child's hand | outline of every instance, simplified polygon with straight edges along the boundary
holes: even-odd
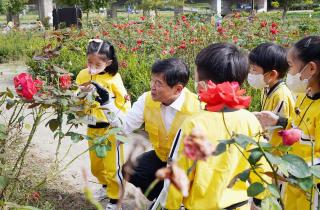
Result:
[[[259,112],[254,112],[252,113],[256,116],[263,128],[271,127],[276,125],[279,119],[279,116],[270,111],[263,111]]]
[[[82,84],[79,86],[79,87],[82,93],[83,92],[92,92],[94,89],[94,85],[90,82]]]

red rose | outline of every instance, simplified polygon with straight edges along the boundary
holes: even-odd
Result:
[[[279,136],[281,136],[282,137],[283,145],[290,146],[291,146],[297,142],[300,141],[302,132],[298,129],[290,128],[292,129],[286,130],[282,130],[278,132]]]
[[[217,31],[221,34],[225,32],[225,30],[222,26],[218,26]]]
[[[173,55],[177,52],[175,50],[172,46],[169,51],[170,54]]]
[[[139,50],[139,47],[135,47],[131,48],[131,51],[134,52]]]
[[[234,36],[233,39],[234,44],[237,44],[238,42],[238,37]]]
[[[71,82],[71,76],[69,74],[65,74],[61,76],[60,76],[59,80],[60,86],[62,89],[66,89],[70,88],[72,83]]]
[[[33,80],[32,76],[30,74],[24,73],[22,73],[14,77],[14,84],[17,94],[27,100],[32,100],[34,95],[40,90],[42,83],[40,80]]]
[[[251,97],[249,96],[245,96],[243,95],[247,92],[243,89],[240,89],[239,83],[235,82],[225,82],[220,84],[216,84],[211,81],[208,81],[207,84],[206,88],[203,88],[199,89],[200,102],[201,101],[206,103],[206,109],[213,112],[220,111],[224,108],[227,107],[233,109],[239,109],[246,108],[250,105]]]
[[[140,18],[143,22],[146,18],[145,16],[141,16]]]
[[[183,15],[182,17],[181,15],[181,19],[184,21],[187,21],[187,17]]]
[[[272,27],[270,30],[271,33],[275,35],[279,33],[279,31],[275,28]]]
[[[144,42],[140,39],[137,40],[137,45],[140,45],[138,46],[142,45],[142,42]]]
[[[276,24],[278,23],[272,22],[271,27],[273,28],[277,28],[278,25]]]
[[[267,26],[267,22],[266,21],[262,21],[260,24],[261,27],[266,27]]]

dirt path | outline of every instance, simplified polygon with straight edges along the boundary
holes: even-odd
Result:
[[[82,170],[84,169],[88,175],[89,182],[89,186],[93,191],[101,186],[97,184],[97,180],[91,175],[89,157],[88,152],[75,160],[59,177],[62,177],[61,184],[67,183],[67,186],[72,188],[71,191],[81,193],[85,184],[83,179]],[[46,122],[43,122],[37,130],[31,146],[31,155],[39,159],[48,160],[45,164],[50,164],[50,159],[53,163],[57,145],[57,141],[53,139],[53,133],[45,126]],[[87,142],[85,141],[74,143],[69,138],[65,138],[62,143],[60,153],[60,158],[65,157],[61,164],[62,166],[87,149]],[[0,91],[5,89],[8,87],[13,88],[12,79],[18,73],[27,70],[26,66],[19,64],[0,64]],[[133,187],[127,184],[126,194],[125,198],[126,202],[124,203],[125,209],[133,209],[130,203],[131,195],[136,195],[140,193]],[[132,147],[132,144],[125,144],[125,154],[127,155]],[[80,127],[74,131],[85,134],[86,132],[86,127]],[[141,135],[134,134],[128,138],[141,138]],[[28,119],[26,123],[32,124],[32,119]]]

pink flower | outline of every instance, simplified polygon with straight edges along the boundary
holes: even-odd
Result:
[[[278,132],[279,136],[281,136],[282,137],[283,145],[290,146],[291,146],[297,142],[300,141],[302,133],[301,130],[293,128],[292,128],[288,130],[282,130]]]
[[[171,184],[172,184],[181,192],[184,197],[187,197],[188,195],[189,187],[190,183],[188,178],[185,172],[175,164],[173,163],[174,164],[170,164],[168,167],[160,169],[156,172],[156,177],[161,180],[168,179],[170,180]]]
[[[162,53],[162,55],[167,55],[168,53],[168,51],[167,50],[163,50]]]
[[[191,134],[184,139],[184,153],[189,159],[194,160],[205,160],[212,155],[212,154],[215,150],[215,148],[209,141],[205,139],[203,132],[198,128],[194,128]]]

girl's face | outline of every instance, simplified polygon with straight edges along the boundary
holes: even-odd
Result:
[[[110,66],[112,62],[112,60],[106,60],[104,56],[103,55],[95,54],[89,54],[87,57],[87,65],[89,72],[89,73],[93,75],[98,74],[104,71],[106,67]]]
[[[319,70],[318,66],[316,62],[311,61],[307,63],[303,62],[297,55],[297,51],[295,48],[291,48],[288,53],[287,58],[288,63],[289,65],[289,69],[287,81],[289,80],[289,84],[291,79],[291,83],[295,83],[297,84],[292,84],[292,88],[294,85],[298,86],[298,83],[304,82],[307,89],[312,91],[316,87],[318,87],[318,82]]]

